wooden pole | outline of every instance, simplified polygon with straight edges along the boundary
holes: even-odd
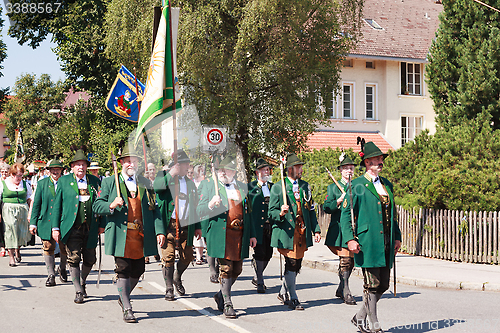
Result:
[[[342,193],[344,194],[345,192],[344,190],[337,181],[328,169],[325,166],[325,169],[331,178],[337,186]]]

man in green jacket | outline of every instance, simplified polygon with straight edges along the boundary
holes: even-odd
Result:
[[[339,182],[340,188],[336,183],[330,184],[327,188],[327,196],[323,206],[325,212],[331,214],[331,219],[325,241],[325,245],[335,254],[339,257],[339,268],[338,273],[340,282],[336,292],[336,296],[342,299],[347,305],[357,305],[349,289],[349,278],[352,272],[354,265],[354,254],[348,250],[342,239],[342,235],[340,225],[341,205],[345,197],[345,193],[347,189],[349,180],[352,179],[354,172],[354,163],[349,156],[342,152],[340,159],[340,164],[338,167],[342,177]]]
[[[126,145],[118,160],[123,168],[118,177],[120,194],[118,197],[116,180],[114,176],[108,177],[103,180],[101,193],[93,205],[93,212],[104,217],[106,221],[105,234],[105,253],[115,257],[115,272],[118,277],[116,283],[119,295],[118,302],[123,312],[123,320],[128,323],[136,322],[130,301],[130,295],[145,270],[145,256],[158,254],[156,243],[157,239],[156,235],[163,231],[159,210],[156,206],[155,197],[149,180],[137,174],[140,157]]]
[[[43,255],[48,273],[48,277],[46,281],[46,287],[56,286],[55,277],[55,257],[54,252],[56,248],[56,242],[52,237],[52,216],[57,185],[63,169],[62,163],[55,158],[48,162],[46,169],[50,171],[50,176],[38,181],[31,210],[30,225],[30,231],[32,235],[36,234],[42,239],[43,247]],[[67,282],[67,273],[66,269],[67,257],[66,248],[64,244],[60,242],[60,263],[58,271],[61,282]]]
[[[61,241],[67,246],[68,261],[71,278],[76,291],[74,302],[79,304],[84,302],[84,298],[87,297],[86,288],[86,279],[96,261],[96,250],[99,234],[104,231],[104,225],[101,218],[92,212],[92,205],[97,198],[101,183],[97,177],[86,173],[89,163],[83,149],[78,149],[70,163],[72,173],[61,177],[58,182],[54,207],[52,226],[52,236],[57,242]],[[82,268],[80,271],[80,262],[83,258]]]
[[[313,245],[312,234],[316,243],[321,240],[321,231],[317,221],[311,189],[308,183],[301,179],[303,162],[293,153],[287,156],[286,167],[287,176],[284,180],[285,184],[286,203],[284,199],[282,185],[275,184],[271,189],[269,208],[269,216],[273,223],[272,229],[271,246],[276,248],[285,258],[285,272],[282,287],[277,297],[284,304],[293,310],[304,310],[298,299],[296,292],[296,277],[300,270],[303,257],[307,248]]]
[[[377,316],[377,302],[389,287],[390,271],[401,243],[401,234],[397,221],[397,212],[394,200],[392,184],[386,179],[379,176],[383,168],[384,158],[388,155],[382,153],[378,147],[372,142],[368,142],[364,146],[361,153],[362,159],[361,165],[366,167],[366,173],[352,181],[352,208],[354,216],[352,217],[350,199],[351,191],[348,191],[342,205],[341,226],[343,242],[347,243],[348,249],[354,253],[355,266],[362,267],[364,281],[363,306],[351,321],[361,332],[382,332]],[[371,324],[369,328],[366,318],[368,318]]]
[[[241,273],[242,269],[243,259],[249,257],[249,245],[253,248],[256,244],[255,231],[250,219],[248,199],[245,192],[246,184],[239,182],[234,178],[237,171],[237,165],[235,156],[228,155],[221,162],[217,171],[218,185],[212,179],[202,182],[199,189],[200,201],[197,210],[199,216],[208,216],[207,237],[207,251],[209,256],[218,258],[220,266],[220,291],[214,295],[218,308],[228,318],[237,318],[231,299],[231,287]]]
[[[252,282],[257,288],[257,293],[265,293],[266,287],[264,283],[263,272],[273,255],[273,249],[270,244],[271,242],[271,224],[268,215],[268,210],[270,194],[270,190],[273,185],[268,179],[270,178],[271,166],[263,158],[259,158],[256,162],[256,168],[255,172],[257,180],[250,183],[248,196],[251,204],[251,213],[252,221],[256,234],[257,244],[254,249],[252,263],[255,273]]]
[[[193,236],[201,238],[201,227],[196,210],[198,199],[197,189],[193,181],[186,176],[189,168],[190,160],[186,153],[180,149],[177,152],[177,164],[172,165],[169,172],[160,172],[153,182],[154,189],[157,194],[157,199],[161,212],[162,222],[162,228],[158,235],[159,243],[162,249],[162,271],[166,286],[165,300],[172,301],[175,299],[173,290],[176,289],[178,294],[182,296],[185,295],[185,289],[182,283],[182,275],[193,259]],[[176,208],[175,191],[176,181],[178,184],[178,205]],[[175,255],[177,249],[179,258],[175,272],[174,273]]]

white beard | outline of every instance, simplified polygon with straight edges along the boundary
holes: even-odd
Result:
[[[134,176],[136,174],[136,170],[133,168],[127,168],[125,172],[129,177]]]

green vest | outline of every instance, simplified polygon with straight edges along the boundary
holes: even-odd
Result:
[[[27,190],[26,183],[23,179],[23,186],[24,186],[23,190],[19,191],[12,191],[7,187],[6,183],[2,179],[3,190],[2,197],[2,201],[5,203],[26,203],[27,201]]]

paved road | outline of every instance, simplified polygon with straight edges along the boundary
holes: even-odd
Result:
[[[233,302],[240,317],[235,320],[226,320],[216,309],[212,296],[218,289],[218,285],[209,282],[207,265],[191,266],[184,275],[184,282],[188,295],[173,302],[163,300],[163,282],[160,266],[156,263],[147,264],[144,278],[132,294],[133,306],[139,321],[136,325],[122,322],[121,311],[118,305],[116,288],[112,283],[113,258],[104,255],[104,272],[100,287],[96,288],[97,271],[93,271],[89,278],[87,290],[90,297],[82,304],[73,304],[74,290],[70,282],[50,288],[45,288],[46,273],[41,254],[41,246],[38,242],[35,247],[22,248],[23,260],[20,266],[13,268],[8,267],[8,258],[0,258],[0,328],[2,332],[56,332],[60,331],[81,332],[158,332],[167,330],[192,332],[201,331],[205,333],[246,332],[258,333],[333,332],[357,332],[349,320],[360,306],[347,306],[334,297],[339,278],[332,272],[304,267],[298,277],[298,295],[306,311],[291,311],[277,301],[276,294],[279,289],[279,258],[273,258],[267,270],[268,294],[257,294],[250,282],[252,271],[249,261],[245,261],[242,275],[234,285]],[[500,332],[500,294],[468,290],[452,290],[399,285],[397,297],[387,291],[379,304],[379,318],[386,332]],[[351,280],[352,290],[359,305],[361,300],[362,280],[354,276]]]

